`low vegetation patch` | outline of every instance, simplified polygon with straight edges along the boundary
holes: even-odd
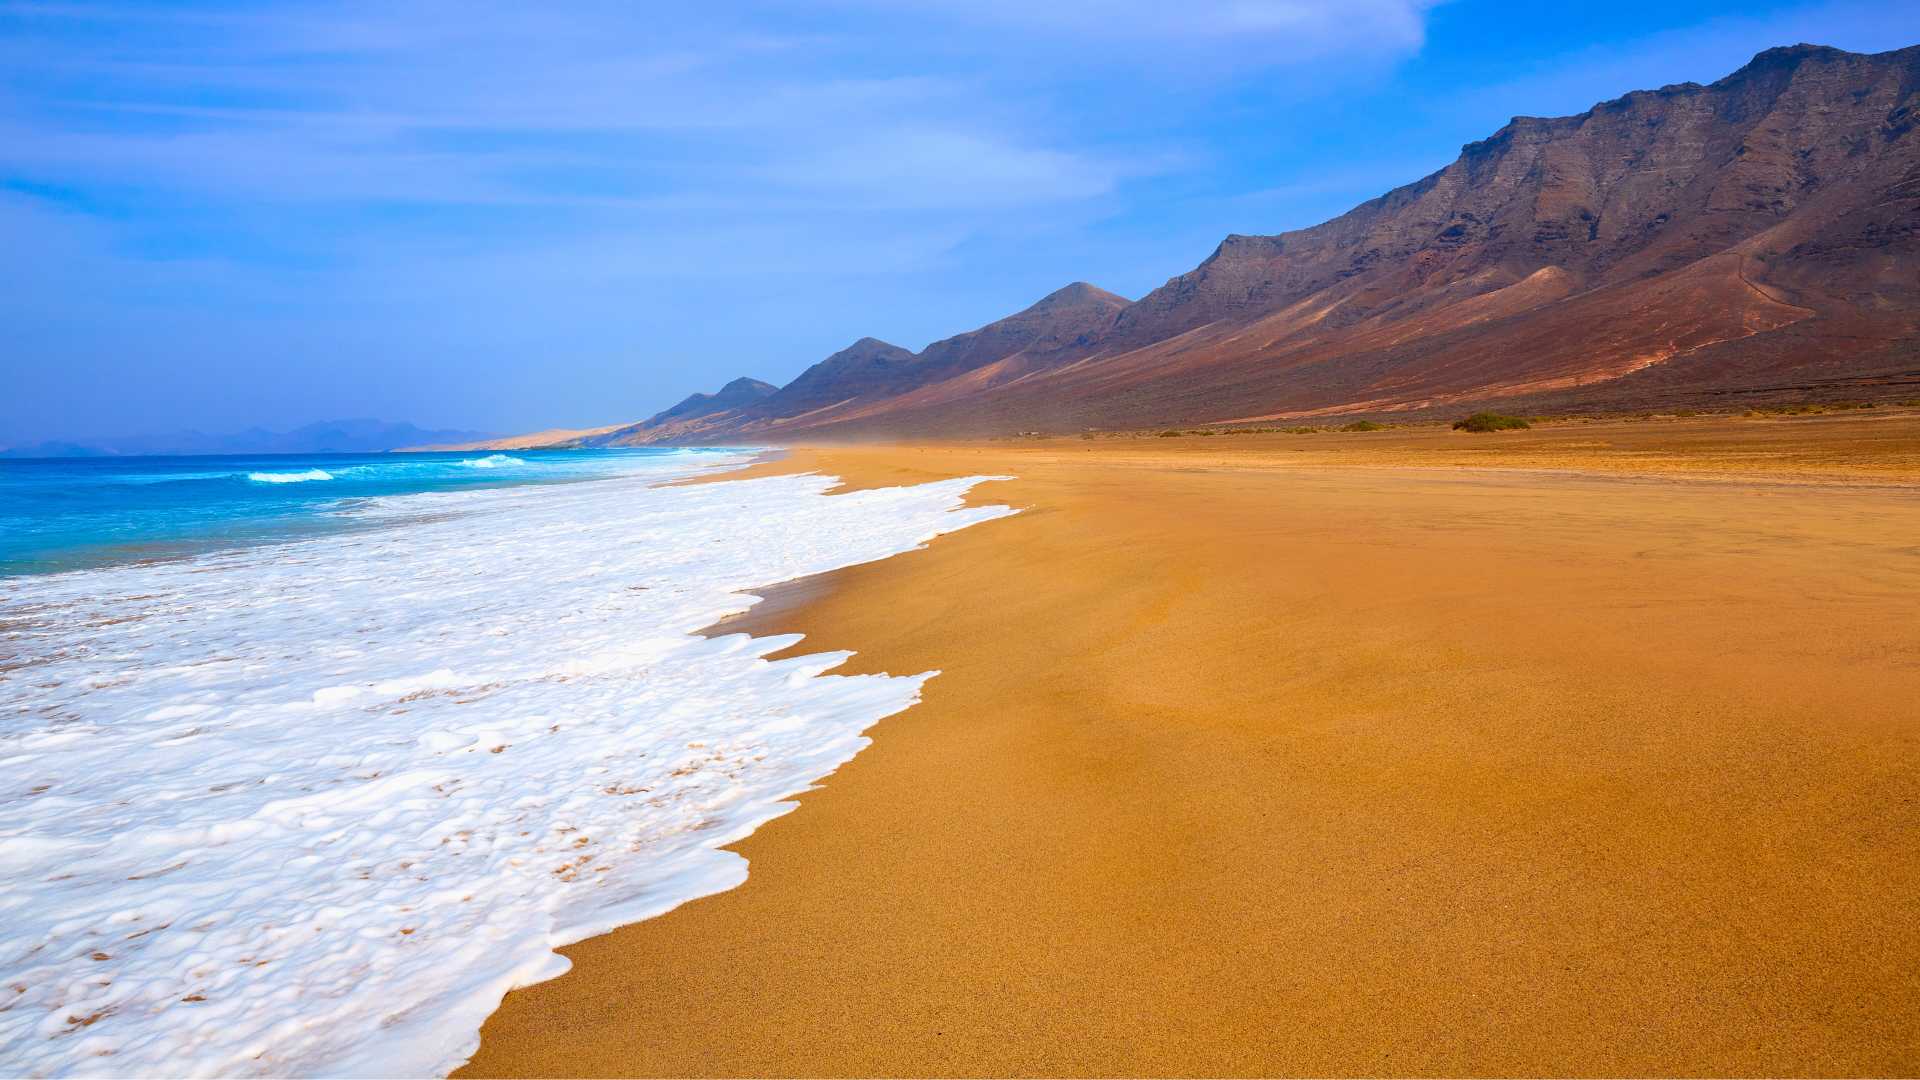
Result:
[[[1156,437],[1171,438],[1194,436],[1217,436],[1271,434],[1307,434],[1316,433],[1326,430],[1318,427],[1299,426],[1295,427],[1243,427],[1208,429],[1169,429],[1158,432]]]
[[[1369,432],[1387,430],[1389,425],[1366,420],[1360,420],[1342,426],[1339,430],[1343,432]]]
[[[1527,429],[1531,426],[1526,419],[1490,412],[1480,412],[1453,423],[1452,429],[1476,433],[1484,433],[1510,430]]]
[[[1748,411],[1747,416],[1752,417],[1777,416],[1806,416],[1871,409],[1878,407],[1876,402],[1849,401],[1820,403],[1804,403],[1774,406],[1759,406]]]

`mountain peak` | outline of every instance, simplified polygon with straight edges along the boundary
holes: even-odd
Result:
[[[791,382],[766,398],[759,410],[777,416],[790,416],[829,406],[858,396],[877,382],[883,382],[914,360],[914,354],[903,348],[870,336],[860,339],[809,368]]]
[[[1867,54],[1855,53],[1829,46],[1802,43],[1769,48],[1756,53],[1746,64],[1713,84],[1718,89],[1770,73],[1782,73],[1790,75],[1802,65],[1810,61],[1858,60],[1881,54]]]
[[[1076,281],[1049,294],[1033,305],[1029,310],[1047,310],[1060,307],[1090,304],[1113,305],[1123,305],[1130,302],[1123,297],[1083,281]]]
[[[1787,63],[1796,63],[1811,57],[1821,57],[1825,58],[1856,55],[1834,47],[1807,43],[1772,47],[1755,54],[1746,66]]]
[[[654,415],[644,422],[642,426],[654,426],[671,421],[684,421],[746,407],[774,393],[777,388],[763,381],[741,376],[729,382],[716,393],[694,393],[670,408]]]

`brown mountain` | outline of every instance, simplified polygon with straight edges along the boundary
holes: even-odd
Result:
[[[1877,384],[1920,382],[1920,46],[1871,56],[1806,45],[1769,50],[1710,87],[1690,83],[1631,93],[1570,118],[1518,118],[1441,170],[1316,227],[1272,236],[1229,236],[1205,262],[1134,303],[1085,285],[1069,286],[1019,314],[913,353],[865,338],[708,433],[745,436],[973,434],[1243,420],[1339,413],[1414,412],[1500,402],[1516,407],[1602,407],[1737,399],[1772,393],[1842,393]]]
[[[710,430],[724,426],[736,419],[741,410],[751,407],[776,392],[777,387],[763,381],[741,376],[728,383],[715,393],[694,393],[673,406],[639,423],[595,431],[569,443],[578,446],[610,446],[662,441],[669,439],[693,439]]]
[[[766,382],[742,376],[730,382],[714,394],[694,393],[672,407],[648,419],[644,424],[655,425],[680,420],[688,420],[725,411],[733,411],[749,407],[776,393],[778,388]]]
[[[830,409],[863,395],[885,397],[899,392],[910,385],[914,354],[903,348],[866,336],[811,367],[761,404],[755,414],[770,417],[799,417]]]
[[[1079,358],[1086,346],[1111,327],[1128,300],[1080,281],[1054,292],[1023,311],[970,332],[935,342],[916,355],[868,338],[807,371],[756,410],[770,430],[807,426],[839,425],[934,403],[967,399]],[[857,361],[848,358],[862,348]]]
[[[1111,327],[1128,300],[1081,281],[1050,294],[1025,310],[975,330],[933,343],[917,354],[871,337],[862,339],[806,370],[789,384],[746,410],[710,435],[757,435],[878,421],[900,410],[965,399],[1018,381],[1078,358],[1086,346]],[[685,430],[648,421],[622,433],[621,444],[684,440]]]

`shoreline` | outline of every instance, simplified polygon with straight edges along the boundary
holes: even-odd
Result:
[[[208,1073],[439,1075],[463,1063],[504,993],[566,969],[551,947],[638,921],[745,879],[746,864],[724,846],[792,808],[790,801],[866,746],[866,728],[915,702],[925,677],[819,678],[843,659],[832,653],[762,663],[788,640],[702,640],[693,631],[750,605],[743,590],[889,556],[1008,512],[960,503],[972,480],[830,500],[820,477],[666,492],[655,482],[699,470],[670,460],[617,481],[463,491],[452,505],[392,500],[381,508],[391,525],[316,544],[256,546],[213,558],[31,577],[0,591],[8,610],[35,621],[0,628],[0,649],[19,643],[24,663],[2,695],[13,723],[4,771],[13,826],[0,946],[12,960],[0,1038],[10,1070],[51,1075],[110,1058],[126,1074],[165,1073],[167,1061],[191,1060]]]
[[[764,603],[707,633],[806,633],[797,651],[856,650],[844,673],[939,670],[917,705],[872,729],[873,745],[736,849],[752,863],[744,886],[567,948],[574,972],[509,995],[462,1075],[1251,1074],[1910,1074],[1920,1067],[1920,866],[1910,842],[1920,817],[1910,701],[1920,700],[1920,663],[1910,632],[1920,469],[1880,469],[1874,484],[1818,481],[1772,462],[1779,484],[1657,473],[1398,467],[1300,461],[1287,436],[1222,439],[801,449],[721,478],[814,470],[842,476],[845,491],[964,474],[1014,474],[969,496],[1022,508],[993,531],[966,530],[889,559],[758,592]],[[1805,435],[1802,458],[1850,454],[1838,418]],[[1898,420],[1911,453],[1920,425]]]

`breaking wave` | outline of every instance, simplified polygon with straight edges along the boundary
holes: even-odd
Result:
[[[281,484],[331,480],[335,477],[327,471],[315,468],[298,472],[277,473],[273,472],[250,472],[247,477],[251,482]]]
[[[767,660],[799,637],[701,637],[692,632],[754,603],[742,590],[886,557],[1012,510],[963,504],[979,477],[829,496],[832,477],[783,476],[680,488],[655,482],[703,470],[689,461],[594,483],[488,488],[373,497],[367,529],[207,555],[16,578],[0,590],[0,654],[17,658],[0,691],[0,874],[0,1072],[28,1075],[423,1075],[447,1072],[473,1052],[481,1024],[508,991],[566,970],[555,948],[741,883],[747,863],[722,847],[743,837],[864,746],[868,726],[914,703],[928,674],[833,676],[847,652]],[[327,478],[315,470],[251,475],[270,484]]]

